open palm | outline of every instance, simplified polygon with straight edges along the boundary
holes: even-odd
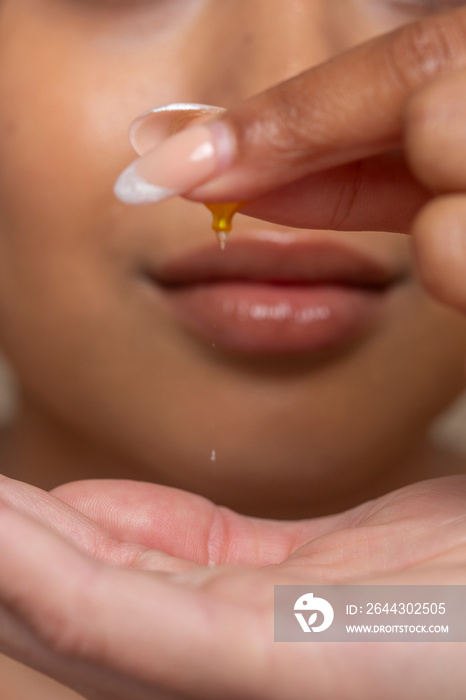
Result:
[[[460,698],[466,683],[462,644],[352,643],[273,644],[273,584],[364,583],[464,583],[466,579],[466,476],[437,479],[410,486],[338,515],[306,521],[282,522],[248,518],[216,506],[200,497],[166,487],[127,481],[85,481],[64,485],[51,494],[2,477],[0,516],[0,649],[43,671],[92,699],[215,698],[260,699],[289,698],[343,699],[406,698]]]

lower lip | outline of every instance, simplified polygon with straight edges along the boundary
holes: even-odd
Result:
[[[385,296],[381,291],[370,289],[339,285],[286,285],[245,282],[212,282],[164,289],[164,294],[177,315],[185,326],[213,346],[232,351],[249,354],[288,354],[309,353],[333,350],[353,342],[366,332],[377,316]]]

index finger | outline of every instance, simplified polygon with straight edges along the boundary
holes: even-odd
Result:
[[[201,201],[240,201],[256,198],[271,190],[277,189],[317,171],[332,168],[398,147],[402,144],[402,127],[407,101],[421,87],[439,76],[466,65],[466,8],[428,17],[357,47],[321,65],[282,83],[230,110],[203,127],[209,128],[217,164],[210,181],[190,191],[189,198]]]

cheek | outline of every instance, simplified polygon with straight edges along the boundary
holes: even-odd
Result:
[[[35,17],[28,26],[19,11],[15,21],[13,0],[6,0],[6,11],[0,21],[0,343],[24,382],[45,395],[49,390],[51,376],[55,393],[82,395],[85,386],[99,398],[103,376],[108,378],[108,386],[119,386],[122,366],[134,368],[134,384],[141,383],[137,367],[152,368],[158,356],[166,363],[164,344],[155,333],[147,340],[135,306],[131,278],[127,273],[134,245],[129,235],[145,212],[127,211],[113,196],[113,184],[118,174],[135,157],[126,133],[133,117],[157,103],[179,101],[189,75],[179,67],[171,75],[161,59],[162,48],[154,48],[154,42],[126,53],[99,41],[88,26],[85,41],[73,22],[58,24]],[[180,67],[180,38],[171,50],[172,65]],[[136,86],[132,85],[136,74],[141,78]],[[26,0],[14,0],[19,8]],[[140,358],[133,347],[142,348]]]
[[[138,106],[133,106],[134,95],[128,94],[126,109],[117,108],[122,93],[111,79],[109,64],[84,49],[79,37],[53,25],[45,28],[33,17],[29,25],[7,12],[0,26],[0,309],[3,333],[11,336],[22,329],[39,330],[50,318],[62,314],[65,319],[79,313],[79,290],[98,291],[97,261],[109,243],[112,227],[109,222],[117,216],[119,206],[113,195],[113,183],[118,173],[134,156],[127,137],[127,128]],[[113,62],[112,73],[119,66]]]
[[[200,89],[191,72],[199,70],[186,61],[188,25],[178,24],[166,42],[157,39],[154,21],[143,31],[137,22],[118,25],[114,12],[97,13],[73,3],[52,3],[46,0],[30,3],[25,0],[3,0],[0,26],[0,308],[5,299],[13,300],[28,294],[34,299],[50,290],[59,302],[67,293],[67,275],[78,275],[80,257],[101,255],[103,250],[113,248],[114,223],[123,213],[113,194],[114,180],[135,156],[128,139],[128,127],[135,116],[156,104],[177,101]]]
[[[112,207],[111,198],[112,166],[104,169],[95,150],[80,126],[79,118],[62,99],[58,110],[53,91],[43,82],[39,91],[35,81],[24,80],[14,99],[8,101],[8,108],[3,111],[0,132],[0,312],[4,330],[17,321],[22,328],[39,324],[68,304],[73,290],[90,281],[83,279],[82,259],[97,251],[102,242],[102,224],[107,212],[106,207]],[[5,104],[3,95],[0,91],[0,103]]]

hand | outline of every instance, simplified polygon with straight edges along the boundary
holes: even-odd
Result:
[[[412,233],[422,278],[427,288],[442,300],[466,312],[466,8],[429,17],[356,48],[263,93],[229,111],[218,120],[212,138],[223,134],[218,145],[224,164],[226,144],[230,143],[232,163],[222,175],[188,193],[188,198],[203,201],[250,201],[243,212],[287,225],[345,230],[382,230]]]
[[[465,583],[466,477],[447,477],[410,486],[342,514],[309,521],[275,522],[243,517],[198,497],[170,488],[136,482],[92,481],[64,485],[52,495],[2,477],[0,515],[0,649],[96,700],[142,700],[158,698],[300,699],[305,698],[379,700],[430,700],[441,696],[457,698],[466,681],[462,644],[273,644],[273,584],[361,583]]]

